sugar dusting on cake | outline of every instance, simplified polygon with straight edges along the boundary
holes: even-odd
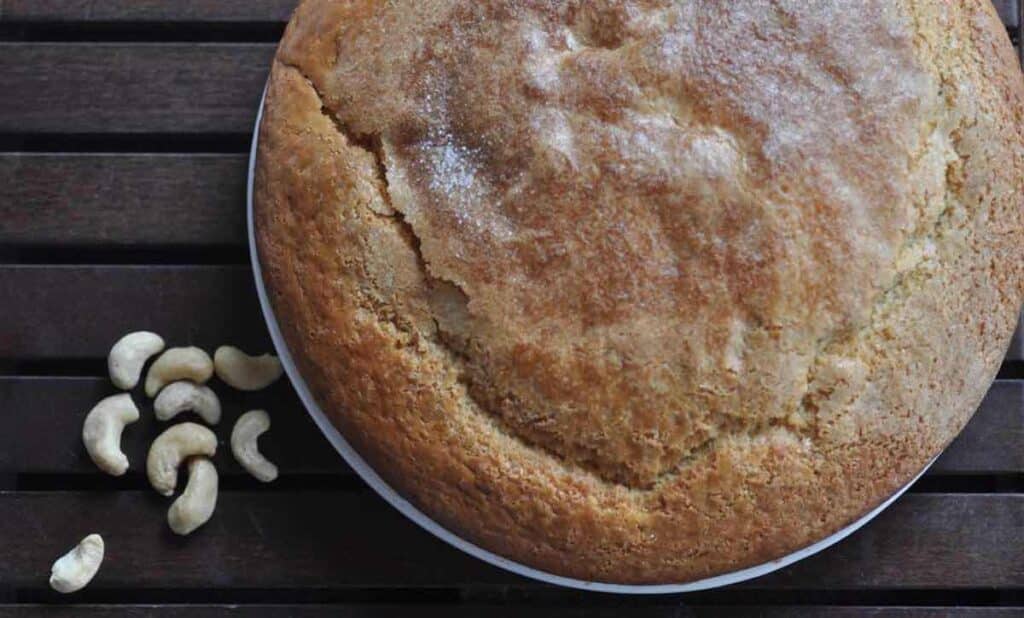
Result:
[[[482,170],[481,164],[484,154],[481,149],[468,146],[461,140],[453,129],[447,102],[447,83],[443,75],[426,75],[428,94],[422,98],[422,114],[430,123],[426,135],[411,148],[411,162],[428,193],[427,199],[429,205],[422,205],[453,221],[462,229],[469,229],[478,234],[486,235],[491,242],[507,242],[515,237],[515,226],[502,213],[500,207],[501,197]]]

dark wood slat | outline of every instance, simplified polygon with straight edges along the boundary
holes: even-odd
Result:
[[[1018,27],[1020,18],[1020,9],[1019,4],[1020,0],[992,0],[1000,17],[1007,26],[1014,28]]]
[[[929,474],[969,474],[1024,473],[1024,381],[1014,380],[1000,380],[995,382],[971,420],[960,435],[934,464]]]
[[[695,616],[745,616],[761,618],[940,618],[951,616],[981,617],[988,618],[1019,616],[1024,609],[1011,607],[896,607],[804,606],[768,607],[736,607],[694,608]]]
[[[270,44],[148,44],[8,43],[0,46],[0,74],[5,75],[5,87],[0,92],[0,132],[89,133],[249,133],[274,47]]]
[[[0,153],[0,243],[25,244],[49,246],[72,245],[210,245],[227,244],[241,246],[247,243],[244,210],[247,155],[209,154],[40,154]],[[1024,359],[1024,348],[1018,329],[1008,357],[1012,360]]]
[[[861,531],[822,553],[750,584],[757,587],[845,589],[866,588],[942,588],[998,587],[1019,588],[1024,580],[1024,534],[1024,495],[998,495],[907,494]]]
[[[86,378],[0,377],[0,474],[99,474],[81,445],[80,431],[84,416],[95,402],[118,391],[104,378]],[[261,392],[243,393],[234,390],[215,379],[210,383],[221,399],[224,416],[216,431],[222,442],[214,460],[221,475],[247,475],[235,462],[226,441],[235,420],[245,410],[260,408],[268,410],[272,418],[272,429],[260,439],[261,450],[278,465],[284,478],[291,474],[310,473],[349,476],[353,474],[312,421],[285,379]],[[131,463],[130,477],[144,478],[144,462],[150,443],[168,424],[157,421],[152,412],[152,401],[136,389],[133,397],[141,413],[139,421],[129,426],[123,434],[121,444]]]
[[[219,245],[242,245],[246,243],[245,214],[245,190],[247,159],[245,155],[107,154],[15,154],[0,154],[0,245],[58,246],[62,245],[114,247],[118,246]]]
[[[218,618],[228,616],[238,616],[308,618],[332,617],[353,618],[406,618],[413,615],[419,618],[478,618],[484,616],[491,618],[509,618],[523,616],[523,609],[509,606],[479,605],[442,605],[434,604],[411,607],[407,605],[388,606],[370,605],[245,605],[131,606],[102,606],[77,604],[72,606],[39,605],[35,606],[0,606],[0,618],[46,616],[83,616],[97,618],[112,618],[144,616],[196,618]],[[556,617],[574,618],[601,617],[618,618],[624,610],[618,607],[571,607],[559,606],[549,607],[530,605],[529,614],[535,618]],[[630,607],[628,613],[629,617],[650,618],[675,618],[702,615],[693,611],[682,612],[679,608],[659,607]],[[738,611],[730,610],[717,615],[730,616],[751,615]]]
[[[0,45],[0,75],[4,75],[4,88],[0,89],[0,133],[166,133],[191,134],[207,132],[224,133],[250,133],[275,46],[271,44],[253,44],[7,43]]]
[[[422,531],[369,492],[222,492],[214,517],[199,533],[184,540],[169,532],[164,519],[168,501],[151,492],[0,493],[0,537],[5,539],[4,560],[0,561],[0,581],[15,588],[44,589],[51,561],[88,531],[106,535],[108,559],[91,586],[92,590],[153,588],[168,589],[338,588],[377,586],[533,585],[527,581],[470,558]],[[1024,495],[909,494],[869,526],[833,548],[775,574],[739,586],[735,589],[851,590],[1018,588],[1024,587]]]
[[[104,359],[113,343],[126,332],[142,329],[158,331],[170,345],[196,345],[211,350],[224,343],[233,343],[253,352],[271,349],[249,268],[241,266],[0,266],[0,297],[3,301],[3,318],[0,322],[0,359],[42,360],[53,359]]]
[[[256,299],[251,272],[244,266],[15,266],[0,266],[0,298],[4,298],[4,320],[0,322],[0,359],[105,358],[111,344],[124,332],[145,328],[158,331],[175,344],[189,343],[209,347],[230,341],[256,348],[269,348],[269,342]]]
[[[1018,323],[1017,328],[1013,335],[1011,342],[1008,349],[1006,359],[1012,361],[1019,361],[1024,360],[1024,319]]]
[[[3,4],[2,21],[77,21],[86,22],[153,21],[248,22],[285,21],[296,4],[296,0],[220,0],[213,2],[198,0],[179,0],[175,1],[159,0],[6,0]],[[1018,0],[992,0],[1000,16],[1008,26],[1015,27],[1018,19]]]
[[[898,607],[805,606],[768,607],[736,607],[694,608],[696,616],[745,616],[761,618],[869,618],[935,618],[957,616],[994,618],[999,617],[1020,616],[1023,609],[1011,607]]]
[[[427,534],[369,492],[220,492],[216,513],[204,527],[188,538],[175,537],[166,524],[166,511],[171,501],[151,492],[112,491],[106,492],[0,493],[0,538],[4,539],[4,559],[0,561],[0,582],[15,588],[45,589],[51,561],[89,532],[99,532],[106,540],[106,559],[101,572],[90,585],[90,590],[155,588],[164,589],[250,589],[396,586],[404,587],[515,583],[523,581],[477,561]]]
[[[0,245],[57,248],[64,246],[103,248],[117,247],[226,246],[242,249],[247,242],[245,226],[245,180],[247,168],[246,155],[162,154],[32,154],[0,153]],[[1024,340],[1018,327],[1008,348],[1007,361],[1024,360]]]
[[[508,618],[524,616],[524,608],[505,605],[446,605],[430,604],[413,607],[406,605],[218,605],[75,605],[14,605],[0,606],[0,618],[56,616],[83,616],[91,618],[154,616],[165,618],[217,618],[233,616],[312,618],[335,616],[346,618],[406,618],[410,616],[421,618]],[[999,618],[1023,615],[1024,607],[870,607],[834,606],[717,607],[671,604],[645,606],[609,598],[605,606],[552,606],[529,604],[528,615],[537,618],[627,617],[632,618],[698,618],[703,616],[729,618],[753,617],[766,618],[934,618],[944,617],[953,614],[975,618]]]
[[[29,21],[128,22],[268,22],[278,22],[287,20],[298,0],[53,0],[4,0],[0,21],[8,22]]]
[[[420,606],[398,605],[224,605],[133,606],[113,605],[105,606],[76,604],[65,606],[43,605],[0,606],[0,618],[28,616],[83,616],[93,618],[151,616],[171,618],[217,618],[231,616],[310,618],[330,617],[351,618],[407,618],[412,615],[421,618],[515,618],[523,615],[523,609],[509,606],[481,605],[447,605],[429,604]],[[530,605],[529,614],[537,618],[616,618],[622,616],[623,609],[618,607],[575,607]],[[680,618],[684,616],[710,615],[709,610],[681,613],[681,609],[668,607],[630,607],[628,613],[630,617],[645,618]],[[729,616],[753,615],[739,610],[728,610],[716,615]],[[863,613],[849,616],[879,615]]]
[[[79,434],[84,415],[97,400],[116,392],[107,379],[98,377],[0,377],[0,472],[36,474],[91,474],[97,471],[82,449]],[[274,429],[261,440],[265,453],[281,467],[282,474],[352,474],[317,428],[285,380],[264,392],[240,393],[214,380],[211,385],[221,397],[225,413],[219,433],[226,435],[235,417],[245,410],[261,406],[272,413]],[[928,474],[983,474],[1024,473],[1024,381],[997,381],[963,433],[937,462]],[[141,420],[127,429],[122,440],[123,447],[133,465],[130,474],[141,475],[141,468],[149,443],[166,425],[153,419],[150,400],[137,391],[133,396],[142,413]],[[241,474],[224,446],[216,461],[223,474]]]

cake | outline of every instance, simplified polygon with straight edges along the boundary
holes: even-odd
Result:
[[[1024,80],[1004,28],[987,1],[764,2],[427,0],[415,2],[305,0],[296,10],[273,61],[259,136],[254,192],[256,242],[272,307],[301,376],[339,432],[388,484],[436,522],[482,548],[548,573],[594,581],[635,584],[687,582],[771,561],[828,536],[864,515],[917,475],[960,432],[994,378],[1016,322],[1024,289]]]

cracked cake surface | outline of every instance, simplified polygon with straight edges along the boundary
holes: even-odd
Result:
[[[1017,317],[1024,288],[1024,82],[1003,27],[987,1],[790,2],[610,1],[565,2],[305,0],[291,19],[272,66],[257,157],[255,217],[259,255],[275,312],[297,364],[323,410],[386,481],[436,521],[494,553],[561,575],[619,583],[682,582],[768,561],[818,540],[858,518],[912,478],[959,432],[995,375]]]

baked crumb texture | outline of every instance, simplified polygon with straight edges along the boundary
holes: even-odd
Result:
[[[1024,261],[1024,82],[1005,33],[989,2],[704,2],[306,1],[297,9],[274,61],[260,139],[256,183],[256,232],[273,306],[305,378],[333,423],[384,478],[435,520],[491,551],[558,575],[620,583],[683,582],[765,562],[821,539],[859,517],[913,477],[963,427],[995,375],[1021,305]]]

